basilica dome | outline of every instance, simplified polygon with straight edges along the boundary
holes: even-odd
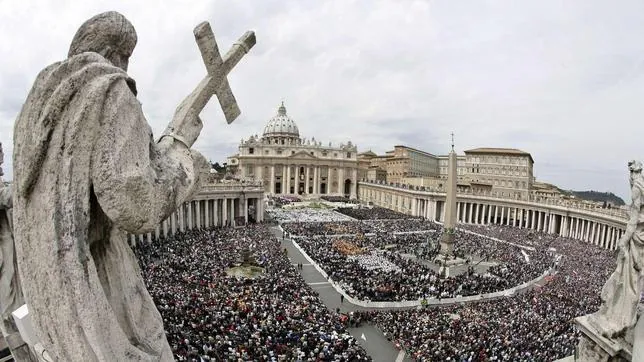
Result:
[[[287,115],[286,109],[283,102],[278,109],[278,113],[268,121],[264,129],[263,137],[268,138],[276,137],[295,138],[299,138],[299,131],[297,126],[294,120]]]

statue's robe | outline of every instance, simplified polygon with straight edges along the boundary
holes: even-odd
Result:
[[[601,293],[602,304],[599,311],[593,315],[595,324],[610,335],[625,332],[634,327],[637,321],[637,310],[643,288],[644,276],[644,213],[642,209],[644,199],[644,180],[638,178],[633,183],[632,192],[631,217],[627,226],[634,229],[632,237],[625,241],[625,247],[619,251],[616,269],[605,284]]]
[[[205,159],[197,152],[163,142],[155,143],[135,93],[134,81],[97,53],[83,53],[47,67],[39,74],[17,119],[14,132],[14,226],[18,264],[25,296],[35,329],[45,348],[56,361],[167,361],[173,359],[164,331],[162,319],[145,287],[137,261],[127,242],[127,231],[134,234],[151,232],[184,201],[191,197],[197,187],[199,170]]]
[[[5,321],[10,320],[11,311],[12,312],[23,304],[22,295],[18,281],[17,264],[15,258],[14,243],[11,228],[10,209],[12,205],[11,188],[5,187],[0,180],[0,320]],[[9,327],[9,323],[0,327],[4,335],[7,335],[5,328]]]

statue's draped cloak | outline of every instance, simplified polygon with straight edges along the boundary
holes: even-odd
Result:
[[[47,67],[38,76],[16,122],[14,133],[14,223],[18,264],[24,292],[36,331],[46,349],[56,361],[165,361],[173,359],[164,331],[162,319],[145,287],[136,258],[127,243],[127,233],[149,233],[195,191],[202,156],[192,151],[155,143],[132,86],[134,82],[120,69],[113,66],[97,53],[83,53]]]
[[[625,331],[634,327],[637,321],[637,312],[644,274],[644,217],[641,209],[641,200],[644,190],[644,180],[637,178],[633,185],[633,205],[631,205],[631,214],[638,213],[637,220],[631,219],[630,223],[637,223],[631,239],[627,240],[624,248],[620,250],[617,260],[617,267],[603,287],[601,294],[602,304],[599,311],[595,313],[594,318],[601,328],[609,327],[614,331]]]
[[[15,255],[10,212],[9,210],[12,203],[11,199],[11,188],[3,186],[0,180],[0,324],[5,320],[10,320],[10,314],[16,309],[21,306],[23,302],[17,272],[17,263],[15,259]],[[1,331],[3,326],[0,326]]]

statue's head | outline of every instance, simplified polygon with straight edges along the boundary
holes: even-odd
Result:
[[[628,162],[628,165],[630,174],[630,178],[629,179],[632,187],[634,181],[637,177],[641,177],[642,173],[642,169],[643,167],[641,162],[639,161],[633,160]]]
[[[99,53],[114,65],[126,71],[127,71],[129,59],[137,42],[137,34],[132,24],[121,14],[115,11],[111,11],[96,15],[83,23],[76,33],[73,39],[68,54],[68,58],[85,52],[92,52]]]

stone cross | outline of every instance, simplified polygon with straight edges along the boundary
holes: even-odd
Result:
[[[193,114],[198,115],[204,108],[213,95],[217,95],[220,105],[229,124],[233,122],[241,113],[226,77],[232,69],[255,44],[256,40],[254,32],[248,31],[239,39],[222,59],[214,34],[208,22],[203,22],[196,27],[193,32],[208,74],[190,95],[187,102],[182,103],[176,111],[180,114]]]

